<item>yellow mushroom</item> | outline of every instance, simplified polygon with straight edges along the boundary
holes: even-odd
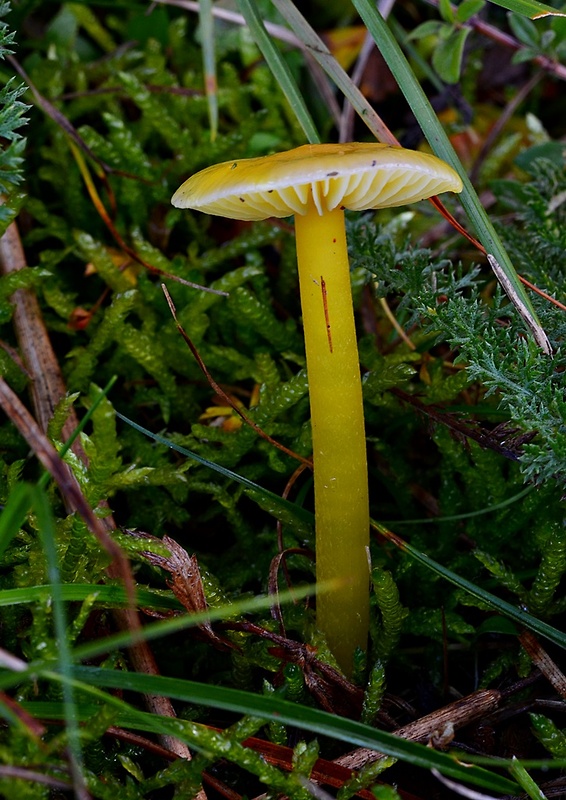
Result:
[[[344,144],[305,145],[289,151],[264,157],[231,161],[212,166],[192,176],[173,194],[172,205],[239,220],[256,220],[294,215],[300,289],[308,375],[313,447],[317,582],[336,585],[332,592],[320,592],[317,597],[317,623],[342,669],[350,674],[356,647],[366,648],[369,617],[369,508],[366,449],[360,372],[345,231],[344,210],[364,210],[404,205],[447,191],[461,192],[462,183],[455,170],[434,156],[378,143],[350,143]]]

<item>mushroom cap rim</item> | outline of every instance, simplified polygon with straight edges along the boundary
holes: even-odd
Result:
[[[311,192],[319,213],[338,207],[359,210],[404,205],[447,191],[459,192],[463,188],[461,179],[455,170],[436,156],[382,143],[347,143],[340,144],[304,145],[291,150],[261,157],[236,159],[209,166],[193,175],[178,188],[171,201],[175,207],[188,208],[236,219],[264,219],[272,216],[283,217],[306,212],[306,192]],[[330,207],[322,208],[325,198],[331,196]],[[405,183],[409,189],[405,198],[403,191]],[[364,195],[369,198],[364,206]]]

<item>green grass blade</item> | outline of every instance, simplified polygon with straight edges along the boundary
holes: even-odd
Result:
[[[306,136],[311,145],[321,141],[309,111],[286,62],[264,27],[262,19],[254,0],[237,0],[238,7],[243,15],[255,41],[277,81]]]
[[[390,524],[396,527],[411,525],[433,524],[446,523],[468,519],[490,514],[508,507],[524,497],[534,489],[533,484],[528,486],[514,495],[498,503],[474,511],[451,515],[390,521],[386,520],[381,521],[384,526]]]
[[[392,542],[401,550],[437,574],[478,599],[500,613],[516,622],[521,626],[529,629],[561,647],[566,650],[566,633],[559,630],[479,587],[473,583],[444,567],[390,531],[381,524],[372,520],[371,525],[388,540]]]
[[[397,141],[394,136],[384,123],[346,72],[340,65],[322,40],[290,0],[272,0],[273,4],[285,19],[294,33],[303,43],[310,54],[319,64],[335,84],[348,99],[352,106],[379,141],[393,144]]]
[[[64,602],[81,602],[96,594],[96,604],[114,608],[128,606],[128,597],[124,588],[119,585],[81,584],[62,584],[60,587],[61,597]],[[0,607],[5,607],[40,602],[51,596],[51,585],[37,585],[35,586],[0,590]],[[181,610],[182,606],[176,598],[159,593],[137,588],[136,599],[139,606],[155,609],[164,609]]]
[[[30,493],[45,554],[52,601],[54,630],[57,642],[57,658],[60,671],[66,679],[63,683],[63,707],[73,783],[77,797],[84,797],[83,761],[74,690],[71,680],[73,663],[67,636],[67,616],[62,594],[56,543],[55,524],[48,498],[44,490],[38,487],[31,487]]]
[[[214,608],[209,608],[205,611],[187,614],[183,614],[150,624],[137,631],[123,631],[104,638],[77,646],[73,651],[75,661],[90,658],[128,646],[140,640],[149,641],[196,626],[202,623],[236,618],[244,614],[270,609],[274,603],[274,597],[261,595],[253,598],[247,598]],[[300,600],[321,592],[325,585],[309,585],[298,587],[292,591],[280,592],[277,597],[279,604]],[[327,584],[329,592],[333,587]]]
[[[72,659],[76,662],[87,658],[91,658],[131,645],[141,639],[149,641],[196,626],[201,623],[236,618],[244,614],[267,610],[273,606],[274,597],[262,595],[251,598],[247,598],[214,608],[210,608],[203,612],[179,615],[147,625],[139,631],[125,631],[79,645],[72,650]],[[81,591],[75,591],[77,586],[61,585],[61,596],[64,601],[81,600],[92,594],[91,588],[98,589],[101,596],[118,600],[120,605],[126,605],[129,598],[123,589],[117,586],[99,587],[83,586]],[[38,660],[27,665],[22,661],[22,669],[18,671],[6,671],[0,673],[0,690],[7,690],[21,683],[23,679],[45,672],[51,667],[51,663]],[[301,600],[323,590],[332,591],[332,584],[324,585],[319,584],[297,587],[290,591],[280,592],[277,597],[280,604]],[[51,597],[51,586],[34,587],[31,600],[39,600],[46,596]],[[137,598],[140,603],[144,598],[144,592],[137,592]],[[171,607],[178,611],[179,604]],[[22,598],[18,597],[18,602],[26,602]]]
[[[308,535],[312,533],[314,522],[312,513],[290,502],[262,487],[248,479],[222,466],[208,460],[187,449],[176,444],[165,438],[146,429],[118,412],[116,412],[117,417],[135,429],[157,442],[197,462],[238,483],[244,487],[249,496],[271,514],[282,521],[293,525],[296,532]]]
[[[205,91],[207,99],[211,141],[215,141],[218,131],[218,103],[214,29],[214,22],[212,0],[199,0],[199,22],[205,84]]]
[[[496,5],[522,15],[534,19],[547,16],[566,16],[564,12],[555,9],[548,5],[541,3],[536,0],[490,0]]]
[[[367,747],[426,769],[438,769],[443,775],[493,791],[514,794],[518,788],[515,783],[488,770],[463,764],[455,757],[342,717],[287,701],[273,696],[264,696],[229,688],[158,676],[88,667],[74,667],[74,678],[83,684],[85,692],[92,687],[165,695],[183,702],[192,703],[243,714],[249,714],[291,725],[300,729],[346,742],[351,746]],[[145,718],[151,725],[151,718],[157,716],[146,714]],[[135,712],[135,719],[141,721],[140,712]],[[126,720],[122,719],[115,724],[126,724]]]
[[[478,197],[426,95],[419,83],[401,49],[386,23],[370,0],[352,0],[353,4],[360,15],[400,87],[435,154],[449,164],[459,173],[464,185],[460,200],[480,240],[487,252],[493,256],[499,264],[512,290],[528,315],[527,322],[537,342],[546,352],[550,352],[550,346],[529,298],[518,278],[517,274],[503,245]]]
[[[514,757],[513,762],[509,770],[524,791],[531,800],[546,800],[546,796],[526,770],[520,761]]]

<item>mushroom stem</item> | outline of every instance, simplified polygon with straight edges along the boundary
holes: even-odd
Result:
[[[367,462],[360,371],[352,299],[343,209],[337,209],[320,215],[311,197],[306,215],[295,214],[296,244],[308,374],[313,446],[316,542],[316,574],[318,583],[333,582],[332,589],[317,593],[317,624],[342,669],[351,675],[354,651],[357,647],[366,648],[369,622],[369,512]]]

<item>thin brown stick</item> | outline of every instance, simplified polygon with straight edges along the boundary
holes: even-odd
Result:
[[[483,717],[494,710],[500,701],[501,695],[497,690],[481,690],[454,702],[438,710],[394,731],[394,735],[410,741],[421,742],[426,742],[437,734],[442,734],[447,730],[461,728]],[[353,770],[358,770],[382,758],[383,754],[369,748],[359,748],[334,760],[335,763]]]
[[[284,552],[283,531],[283,525],[281,520],[277,520],[276,528],[277,534],[278,555],[282,558],[281,562],[283,566],[283,571],[288,589],[291,590],[292,586],[291,580],[287,565],[286,560],[283,556]],[[299,465],[289,479],[282,494],[282,499],[288,499],[291,490],[293,486],[305,469],[311,468],[310,462],[308,465],[304,464]],[[279,609],[279,620],[281,627],[281,632],[284,636],[284,632],[280,606]],[[272,615],[276,620],[278,617],[274,615],[272,609]]]
[[[112,173],[127,176],[138,180],[137,176],[130,175],[130,174],[113,168],[97,156],[87,145],[71,122],[46,98],[37,89],[24,69],[13,56],[7,54],[6,59],[29,87],[32,93],[37,106],[55,122],[76,144],[79,148],[101,167],[104,173],[108,174]]]
[[[262,430],[234,401],[220,386],[214,379],[206,366],[194,344],[179,322],[176,313],[176,308],[167,288],[163,283],[162,288],[172,316],[175,322],[177,329],[185,341],[197,363],[211,387],[219,397],[223,399],[241,418],[244,422],[252,428],[258,435],[283,452],[287,455],[299,461],[307,466],[312,467],[311,460],[303,457],[291,450],[274,439]]]
[[[566,312],[566,306],[555,298],[550,295],[537,287],[521,275],[518,275],[519,280],[527,287],[549,302],[553,304],[562,310]]]
[[[546,678],[561,697],[566,700],[566,677],[544,648],[540,644],[535,636],[529,631],[524,630],[519,636],[519,640],[521,644],[534,664]]]
[[[66,396],[66,387],[57,361],[54,356],[51,344],[35,294],[28,290],[20,289],[11,297],[15,307],[13,322],[24,367],[30,379],[30,388],[35,416],[42,431],[47,431],[48,425],[52,418],[57,404]],[[4,274],[16,272],[26,267],[26,260],[17,227],[13,222],[0,239],[0,271]],[[70,414],[63,428],[62,434],[65,439],[70,438],[78,423],[75,414]],[[84,461],[87,457],[77,438],[71,447],[75,455]]]
[[[361,82],[371,55],[376,47],[375,43],[369,31],[366,31],[363,43],[351,76],[352,82],[359,88]],[[354,121],[355,109],[349,101],[345,99],[339,126],[339,142],[347,142],[351,140],[354,126]],[[378,11],[386,21],[393,7],[395,0],[379,0],[378,5]]]
[[[495,42],[499,45],[502,45],[514,51],[525,49],[525,46],[512,36],[503,32],[496,27],[491,25],[478,17],[474,17],[467,23],[479,33]],[[543,55],[533,57],[532,62],[547,72],[562,80],[566,80],[566,66]]]
[[[0,777],[13,779],[24,780],[49,786],[50,788],[71,791],[73,787],[71,783],[37,771],[13,765],[4,765],[0,767]]]

